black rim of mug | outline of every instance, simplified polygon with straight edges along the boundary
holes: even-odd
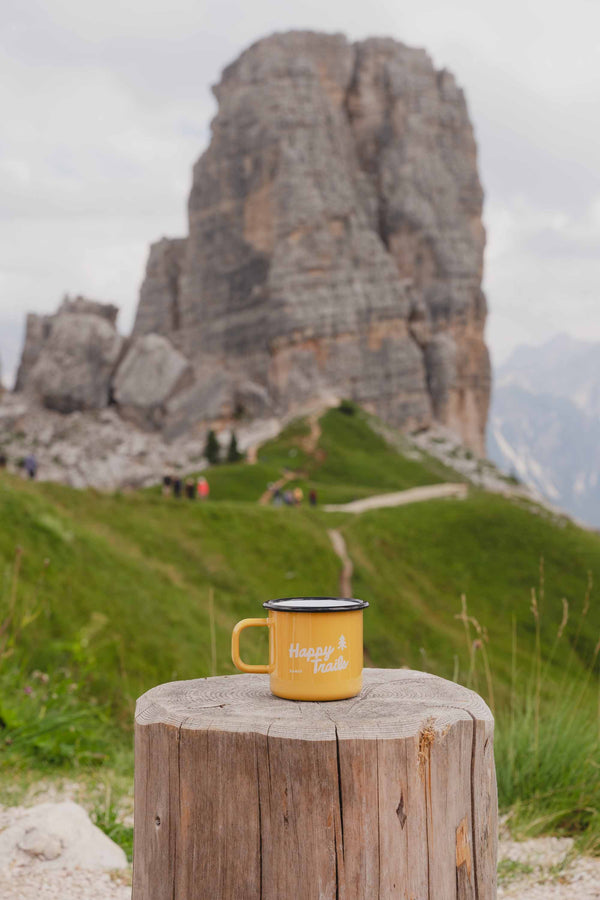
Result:
[[[354,598],[324,597],[288,597],[266,601],[262,604],[264,608],[279,612],[317,613],[322,612],[341,612],[362,610],[368,607],[370,603]],[[315,605],[310,605],[312,600]]]

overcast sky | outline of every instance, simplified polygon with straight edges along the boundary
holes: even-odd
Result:
[[[53,312],[65,291],[115,303],[121,307],[119,326],[126,333],[131,326],[149,243],[163,236],[186,235],[186,210],[192,163],[205,147],[216,106],[210,90],[224,66],[251,42],[271,32],[299,28],[344,32],[353,39],[382,34],[428,49],[437,67],[451,68],[465,90],[478,142],[488,236],[485,281],[490,311],[486,336],[495,360],[500,362],[517,342],[539,343],[558,331],[599,339],[600,229],[600,1],[570,0],[567,8],[556,0],[374,0],[314,0],[292,4],[273,0],[2,0],[0,55],[0,348],[5,380],[9,383],[18,358],[26,311]]]

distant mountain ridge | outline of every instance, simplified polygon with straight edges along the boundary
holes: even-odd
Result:
[[[540,492],[544,496],[573,515],[595,526],[600,526],[600,343],[579,340],[561,333],[539,347],[519,346],[496,373],[488,434],[488,454],[494,462]]]
[[[501,387],[515,385],[534,394],[547,394],[568,399],[583,412],[591,416],[600,416],[600,342],[578,340],[566,334],[559,334],[538,348],[524,345],[518,346],[510,357],[496,372],[496,386]]]

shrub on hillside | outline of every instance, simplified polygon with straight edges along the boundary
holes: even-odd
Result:
[[[212,465],[219,463],[220,459],[220,446],[214,430],[210,429],[208,433],[204,451],[204,455],[208,462]]]
[[[343,399],[338,406],[338,410],[343,413],[347,415],[355,415],[357,408],[355,403],[347,399]]]
[[[237,439],[235,433],[236,432],[232,432],[227,454],[227,462],[232,463],[238,462],[244,456],[240,452],[238,448]]]

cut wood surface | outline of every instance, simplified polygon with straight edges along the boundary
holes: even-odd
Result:
[[[136,713],[135,828],[133,900],[192,900],[242,898],[249,900],[350,900],[356,898],[405,898],[409,900],[490,900],[496,896],[496,790],[493,760],[493,719],[485,703],[473,692],[435,676],[408,670],[365,669],[363,693],[350,700],[322,703],[285,701],[270,694],[268,675],[238,675],[164,684],[139,698]]]

